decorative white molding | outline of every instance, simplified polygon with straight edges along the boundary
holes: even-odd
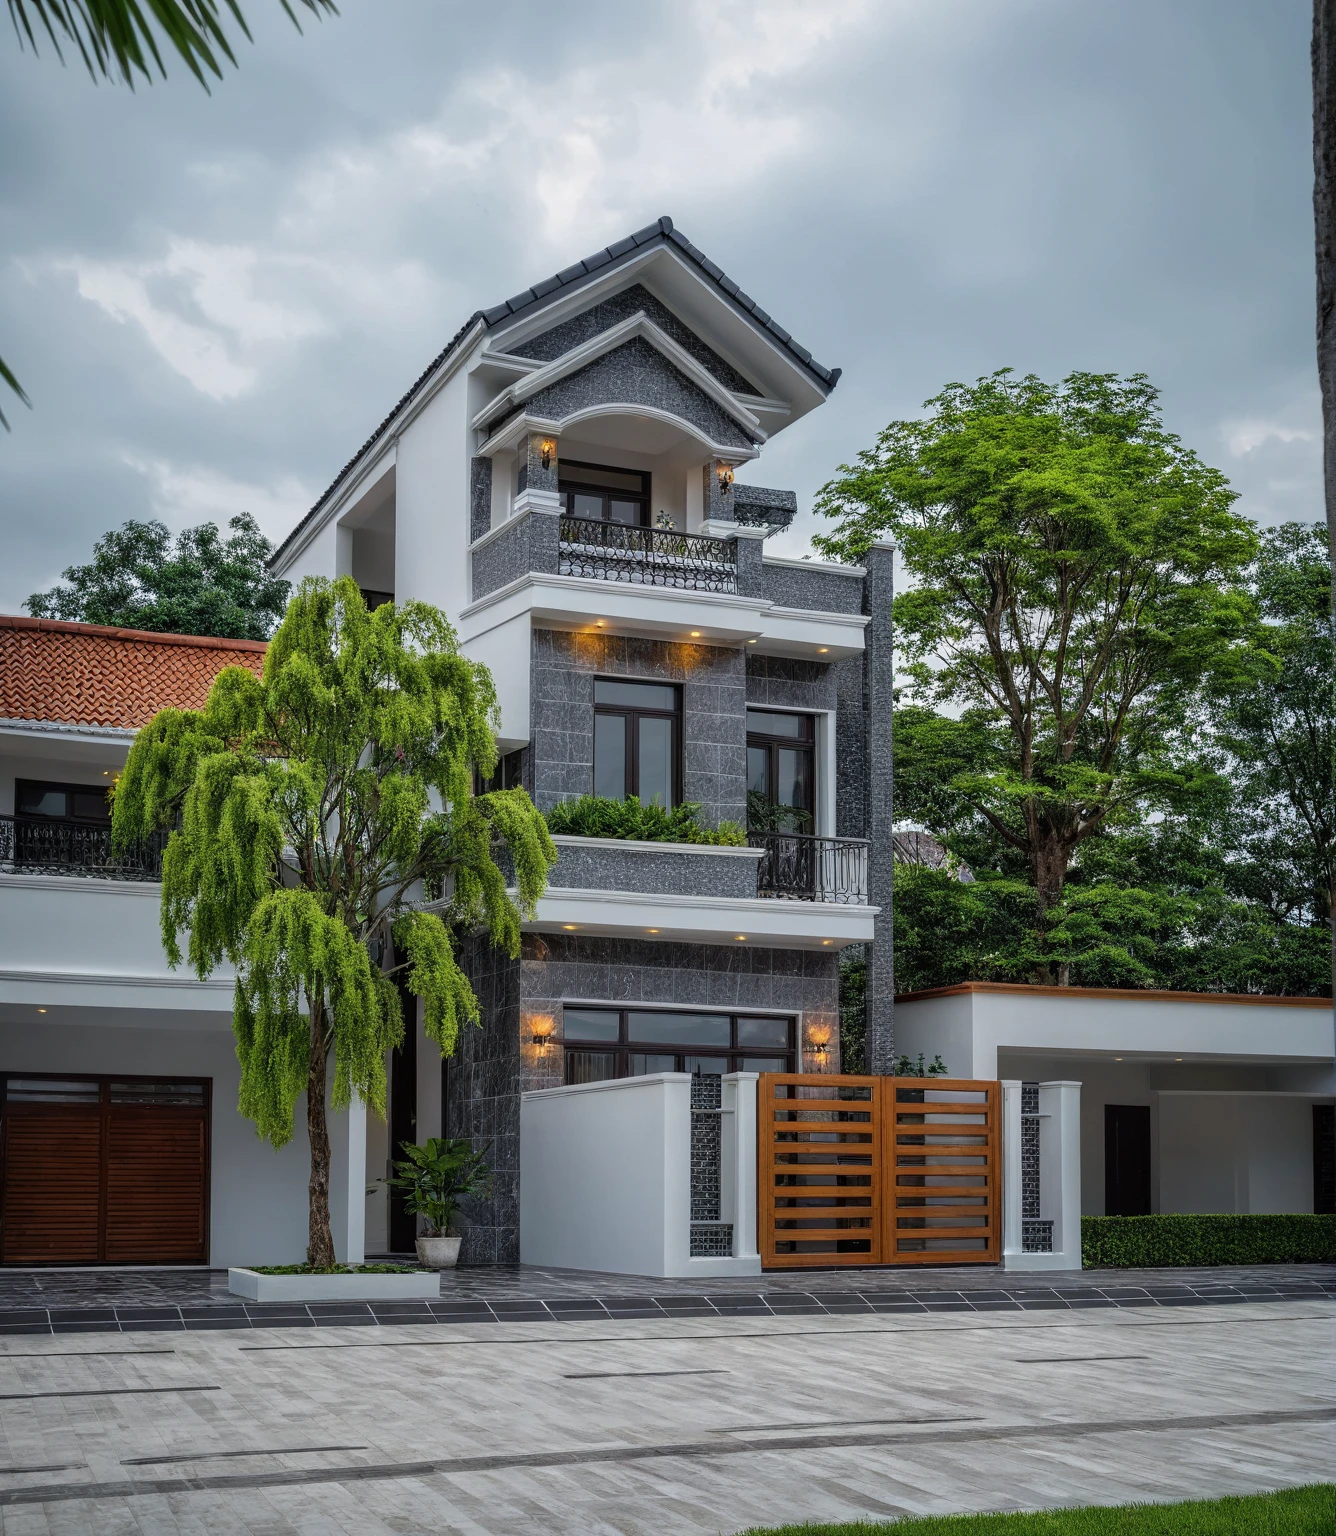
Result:
[[[513,499],[511,511],[511,520],[520,515],[531,512],[555,515],[559,515],[563,508],[558,491],[527,487]]]
[[[477,455],[490,457],[499,451],[510,449],[526,433],[543,433],[559,438],[583,421],[595,418],[622,415],[663,422],[674,427],[701,443],[711,457],[726,458],[738,463],[759,457],[759,447],[744,448],[736,444],[717,444],[699,427],[685,418],[659,408],[637,403],[613,401],[584,407],[559,420],[525,414],[512,418],[476,450]]]
[[[0,970],[0,982],[14,982],[47,986],[62,985],[126,987],[175,988],[225,992],[230,995],[234,991],[235,979],[212,977],[201,980],[193,975],[145,975],[98,972],[29,970],[5,968]]]
[[[0,872],[0,890],[6,887],[47,891],[56,890],[133,897],[145,897],[157,901],[160,896],[160,881],[120,880],[95,877]]]
[[[811,570],[827,572],[838,575],[862,578],[867,574],[865,567],[846,565],[834,562],[829,562],[765,554],[763,558],[763,565],[791,568],[801,570]]]

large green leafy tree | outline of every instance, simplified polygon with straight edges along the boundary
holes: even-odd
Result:
[[[480,929],[512,956],[519,954],[521,915],[533,909],[557,854],[544,822],[520,788],[475,796],[473,774],[490,775],[495,765],[496,702],[489,672],[460,654],[453,630],[441,612],[420,602],[368,610],[351,578],[302,583],[268,649],[262,679],[239,667],[220,672],[202,712],[164,710],[137,735],[114,798],[113,837],[118,848],[171,827],[163,862],[161,914],[164,947],[173,966],[185,958],[202,979],[228,960],[235,966],[234,1029],[241,1070],[239,1109],[276,1148],[292,1138],[297,1100],[304,1091],[311,1162],[308,1260],[316,1268],[332,1265],[327,1107],[346,1107],[354,1093],[383,1115],[386,1089],[384,1056],[403,1036],[398,984],[422,1000],[426,1033],[449,1055],[463,1023],[478,1020],[478,1004],[455,957],[453,931]],[[509,851],[517,893],[513,898],[493,853],[499,843]]]
[[[1237,787],[1236,839],[1242,859],[1234,877],[1245,893],[1265,906],[1279,920],[1327,926],[1336,907],[1336,661],[1331,622],[1331,564],[1325,525],[1292,523],[1266,531],[1252,580],[1265,625],[1265,644],[1277,668],[1231,699],[1218,728],[1231,778]]]
[[[249,514],[240,514],[229,521],[230,537],[224,540],[211,522],[182,532],[174,542],[164,523],[131,521],[96,542],[92,562],[64,570],[65,581],[47,592],[30,595],[24,607],[36,616],[170,633],[256,639],[267,638],[285,610],[290,584],[270,574],[267,563],[273,549]]]
[[[890,423],[877,441],[824,487],[816,505],[837,527],[814,542],[827,554],[854,561],[884,534],[895,537],[912,584],[894,602],[898,657],[910,697],[925,705],[917,747],[920,768],[951,815],[976,818],[1016,855],[1035,892],[1041,917],[1060,900],[1074,854],[1081,843],[1120,821],[1175,802],[1197,777],[1173,748],[1204,687],[1238,679],[1252,663],[1253,604],[1241,577],[1257,546],[1253,527],[1231,509],[1235,497],[1224,479],[1163,428],[1156,392],[1144,377],[1074,373],[1057,385],[1004,370],[971,385],[953,384],[927,403],[925,418]],[[897,724],[899,754],[907,747],[904,721]]]
[[[8,9],[19,44],[36,52],[43,36],[61,59],[63,42],[79,53],[92,79],[118,80],[133,89],[137,77],[151,83],[155,72],[166,78],[163,49],[176,53],[207,92],[209,75],[222,78],[222,61],[237,64],[227,31],[226,17],[248,41],[251,35],[237,0],[137,0],[8,0]],[[286,14],[300,30],[294,3],[317,17],[338,12],[334,0],[278,0]],[[25,404],[31,403],[12,369],[0,357],[0,380]],[[0,425],[8,429],[8,420],[0,410]]]

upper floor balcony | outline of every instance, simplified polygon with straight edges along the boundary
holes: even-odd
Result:
[[[0,874],[42,874],[110,880],[159,881],[167,833],[160,834],[131,850],[113,854],[110,825],[42,817],[4,816],[0,816]]]

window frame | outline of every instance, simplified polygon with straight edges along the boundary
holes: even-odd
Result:
[[[671,732],[672,803],[664,810],[672,810],[682,803],[684,764],[683,735],[683,697],[681,684],[666,682],[661,679],[596,675],[593,682],[595,727],[591,743],[591,777],[597,793],[597,766],[596,762],[597,718],[601,715],[621,716],[628,721],[625,733],[624,798],[640,799],[639,778],[639,755],[640,733],[637,722],[642,718],[669,719]],[[597,696],[599,682],[672,688],[675,702],[672,710],[659,710],[643,705],[600,703]]]
[[[816,827],[819,798],[817,779],[816,715],[801,711],[763,709],[758,705],[747,705],[746,746],[749,752],[754,746],[767,752],[766,799],[771,806],[778,806],[779,751],[782,747],[807,753],[810,766],[808,777],[811,804],[800,808],[808,818],[808,826],[797,830],[813,833]],[[804,722],[805,735],[796,737],[751,730],[749,721],[755,713],[783,713]],[[748,769],[748,786],[750,790],[750,769]]]
[[[570,1041],[566,1039],[563,1016],[562,1061],[562,1080],[571,1085],[571,1057],[579,1053],[612,1055],[617,1069],[612,1079],[587,1079],[583,1081],[620,1080],[634,1075],[629,1070],[630,1057],[639,1054],[672,1056],[678,1064],[672,1070],[685,1070],[685,1060],[690,1057],[709,1057],[725,1061],[727,1071],[749,1070],[737,1064],[744,1058],[770,1057],[776,1064],[773,1071],[790,1073],[797,1070],[799,1021],[798,1014],[772,1014],[762,1011],[699,1008],[677,1009],[650,1003],[635,1003],[619,1006],[595,1003],[571,1003],[563,1004],[563,1009],[615,1016],[618,1022],[617,1041]],[[630,1014],[643,1012],[669,1014],[715,1013],[729,1020],[730,1044],[725,1047],[699,1046],[689,1047],[680,1042],[631,1041],[628,1037]],[[788,1043],[784,1050],[742,1046],[738,1042],[738,1021],[752,1018],[772,1020],[787,1027]]]
[[[639,503],[639,520],[633,524],[615,524],[619,526],[651,527],[650,510],[652,499],[652,475],[648,472],[613,465],[597,464],[592,462],[558,459],[558,489],[563,513],[569,517],[585,516],[574,511],[573,499],[576,494],[601,497],[603,505],[601,519],[584,519],[593,521],[614,522],[610,515],[611,500],[632,501]],[[577,474],[568,474],[567,471],[582,469],[631,476],[639,476],[642,486],[641,492],[621,491],[592,483],[582,482]]]
[[[16,818],[29,819],[86,826],[110,826],[112,816],[111,807],[106,799],[110,786],[93,784],[16,778],[14,785],[14,814]],[[34,788],[44,791],[60,791],[68,797],[76,793],[84,794],[95,793],[101,795],[106,808],[105,818],[95,818],[73,815],[68,810],[62,815],[51,815],[44,812],[20,810],[24,790]]]

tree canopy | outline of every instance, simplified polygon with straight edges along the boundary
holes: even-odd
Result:
[[[305,1090],[312,1162],[309,1263],[324,1268],[334,1261],[328,1209],[327,1062],[334,1063],[330,1104],[338,1110],[356,1094],[381,1115],[386,1101],[385,1052],[402,1038],[400,989],[422,1000],[425,1032],[449,1055],[464,1024],[478,1019],[478,1003],[455,957],[454,932],[480,930],[513,957],[519,954],[521,916],[532,911],[557,855],[545,823],[521,788],[474,796],[474,773],[487,777],[495,767],[497,706],[489,672],[460,654],[453,629],[440,611],[419,602],[368,610],[353,580],[303,581],[266,653],[262,679],[239,667],[220,672],[201,711],[164,710],[138,734],[113,799],[113,841],[118,848],[171,827],[163,861],[161,912],[163,944],[173,966],[185,959],[202,979],[227,960],[235,966],[234,1030],[241,1069],[239,1108],[276,1148],[292,1137],[296,1099]],[[498,843],[509,852],[516,896],[493,853]]]
[[[897,755],[912,757],[948,825],[976,818],[1024,864],[1042,913],[1060,901],[1073,855],[1083,841],[1152,809],[1171,809],[1202,777],[1175,749],[1194,702],[1205,688],[1235,687],[1256,666],[1254,604],[1239,578],[1258,547],[1252,525],[1232,509],[1236,493],[1162,425],[1156,391],[1144,377],[1073,373],[1057,385],[1002,370],[971,385],[952,384],[926,404],[925,418],[895,422],[821,490],[816,508],[837,526],[814,542],[828,555],[855,560],[882,534],[895,537],[912,584],[894,600],[898,664],[920,717],[897,716]]]
[[[215,523],[206,523],[181,533],[174,542],[164,523],[131,521],[96,542],[91,562],[64,570],[64,581],[48,591],[31,595],[25,605],[30,615],[166,633],[254,639],[266,639],[285,610],[290,584],[270,574],[267,563],[273,548],[248,513],[230,518],[231,537],[223,539]]]

